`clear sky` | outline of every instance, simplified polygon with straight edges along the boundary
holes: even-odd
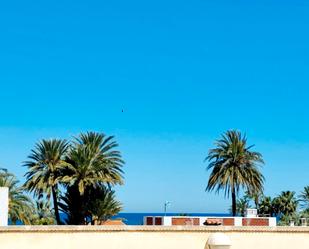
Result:
[[[283,190],[294,190],[298,192],[309,183],[309,84],[309,2],[304,0],[212,1],[203,0],[181,1],[135,1],[82,1],[76,0],[30,1],[13,0],[0,2],[0,166],[8,168],[22,180],[25,170],[21,165],[37,140],[44,138],[67,138],[87,130],[101,131],[109,135],[115,135],[126,162],[125,170],[126,184],[117,189],[117,195],[124,204],[125,211],[162,211],[165,199],[171,201],[170,212],[225,212],[231,203],[221,195],[204,193],[208,176],[203,161],[214,141],[225,130],[235,128],[247,133],[250,144],[256,144],[255,149],[263,154],[266,162],[263,171],[266,178],[265,193],[272,196]]]

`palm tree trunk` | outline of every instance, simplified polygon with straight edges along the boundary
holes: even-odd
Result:
[[[56,219],[57,225],[60,225],[61,223],[59,212],[58,205],[57,195],[56,191],[56,187],[54,185],[52,188],[53,204],[55,213],[55,217]]]
[[[236,189],[232,188],[232,215],[235,216],[236,216],[236,195],[235,190]]]
[[[255,206],[258,211],[259,208],[259,200],[258,196],[255,200]]]

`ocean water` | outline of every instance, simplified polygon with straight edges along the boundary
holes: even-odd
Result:
[[[130,213],[122,212],[112,218],[112,219],[116,219],[120,218],[123,219],[124,223],[128,225],[143,225],[143,218],[146,216],[164,216],[164,213]],[[226,217],[231,216],[231,214],[225,213],[186,213],[186,216],[198,216],[205,217],[203,216],[218,217]],[[166,213],[166,216],[178,216],[181,214],[179,213]],[[63,222],[67,216],[63,213],[60,213],[60,217]],[[22,222],[18,221],[16,225],[22,225]],[[10,220],[9,221],[10,226],[12,224]]]
[[[146,216],[164,216],[164,213],[128,213],[122,212],[112,218],[115,219],[119,218],[123,219],[124,223],[128,225],[142,225],[143,223],[143,217]],[[205,216],[220,217],[224,217],[231,216],[230,214],[226,213],[186,213],[187,216],[200,216],[204,217]],[[180,213],[166,213],[166,216],[179,216]]]

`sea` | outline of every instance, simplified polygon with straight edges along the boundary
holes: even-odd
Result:
[[[165,216],[163,215],[170,216],[180,216],[178,215],[187,216],[199,216],[203,217],[207,216],[216,217],[226,217],[231,216],[230,214],[226,213],[181,213],[165,213],[167,214],[161,213],[130,213],[122,212],[111,218],[114,219],[123,219],[123,222],[128,225],[143,225],[143,217],[148,216]]]
[[[122,219],[125,224],[128,225],[143,225],[143,218],[146,216],[195,216],[199,216],[203,217],[207,216],[214,217],[226,217],[231,216],[231,214],[225,213],[165,213],[150,213],[152,212],[146,213],[148,212],[142,213],[134,213],[120,212],[120,213],[112,217],[112,219]],[[65,221],[65,217],[66,217],[64,213],[60,213],[61,220]],[[16,225],[22,225],[22,222],[18,221],[17,221]],[[10,220],[9,221],[10,226],[12,224]]]

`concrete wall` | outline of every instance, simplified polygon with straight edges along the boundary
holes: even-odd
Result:
[[[205,220],[213,220],[218,221],[224,226],[272,226],[270,227],[276,226],[276,218],[274,217],[217,217],[210,217],[188,216],[145,216],[143,225],[162,225],[166,226],[177,225],[195,225],[204,226]]]
[[[8,225],[8,211],[9,199],[8,194],[9,192],[7,187],[0,187],[0,226],[4,226]]]
[[[27,227],[14,227],[10,226],[5,228],[0,228],[0,249],[14,249],[18,248],[29,249],[90,249],[94,248],[123,249],[205,249],[209,235],[216,232],[222,232],[228,235],[232,242],[232,249],[309,249],[309,227],[285,227],[270,228],[268,227],[259,228],[243,227],[239,228],[231,227],[222,227],[218,228],[175,226],[171,227],[155,226],[150,227],[142,226],[75,226]]]

